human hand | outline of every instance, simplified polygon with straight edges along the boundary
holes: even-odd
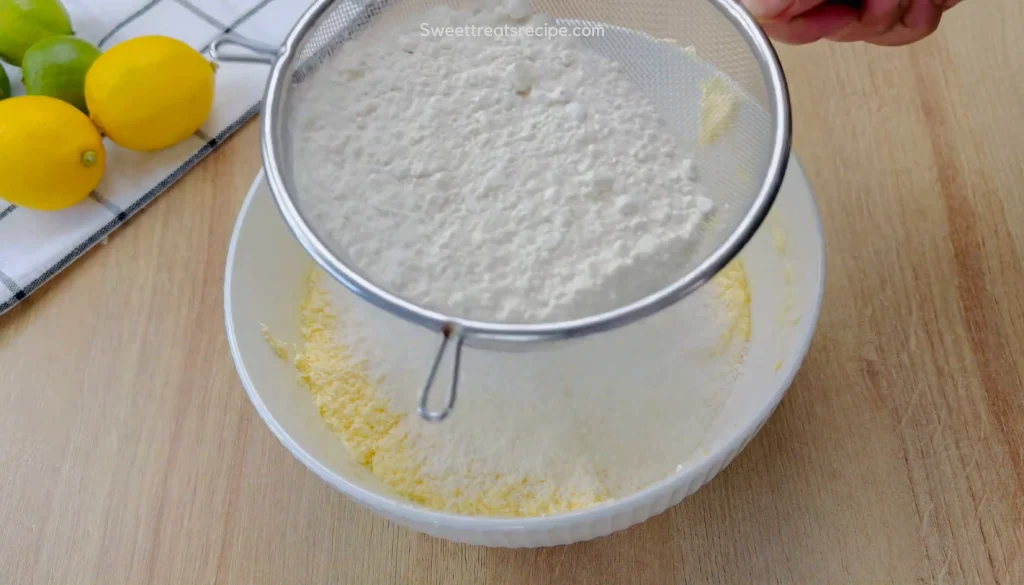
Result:
[[[742,0],[770,37],[777,41],[788,44],[805,44],[824,39],[843,42],[860,41],[886,46],[904,45],[918,41],[935,31],[944,12],[957,4],[959,0]]]

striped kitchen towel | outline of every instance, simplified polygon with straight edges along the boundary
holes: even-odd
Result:
[[[172,184],[257,112],[269,69],[266,65],[223,63],[217,73],[216,100],[210,118],[199,132],[182,143],[158,153],[138,153],[125,150],[106,139],[108,162],[105,178],[90,198],[67,210],[45,213],[17,207],[0,199],[0,314],[4,313],[94,246]],[[311,0],[63,0],[72,18],[77,35],[105,49],[132,37],[157,34],[178,38],[208,55],[210,41],[228,31],[274,46],[279,45],[302,13],[308,8]],[[20,70],[5,65],[18,93]]]

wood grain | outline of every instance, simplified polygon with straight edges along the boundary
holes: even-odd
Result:
[[[829,277],[820,327],[809,357],[785,401],[758,438],[720,477],[680,506],[636,528],[595,542],[538,551],[503,551],[461,546],[407,532],[356,507],[303,468],[270,434],[251,407],[235,375],[223,333],[221,285],[228,239],[239,205],[259,165],[257,128],[251,124],[116,234],[0,321],[0,581],[6,583],[383,584],[387,583],[548,584],[669,583],[886,584],[1019,584],[1024,582],[1024,162],[1022,4],[1013,0],[971,0],[952,11],[935,37],[902,50],[831,44],[780,49],[792,88],[797,147],[819,197],[827,228]]]

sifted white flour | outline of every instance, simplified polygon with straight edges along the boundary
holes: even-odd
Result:
[[[542,26],[550,19],[529,13],[522,1],[506,8],[471,12],[440,8],[399,28],[349,42],[297,91],[296,178],[306,210],[363,273],[379,285],[418,304],[469,318],[515,322],[537,322],[580,317],[619,306],[656,290],[679,276],[696,238],[695,231],[713,207],[698,184],[691,164],[678,149],[655,109],[617,65],[585,47],[576,39],[521,35],[454,37],[427,35],[421,25]]]
[[[713,282],[682,302],[640,323],[571,343],[554,344],[541,351],[505,354],[465,348],[458,406],[444,424],[426,423],[415,414],[416,396],[437,343],[435,334],[371,307],[329,278],[315,284],[303,308],[303,346],[298,357],[299,369],[310,388],[321,413],[361,463],[406,498],[430,507],[472,515],[529,516],[563,512],[626,496],[674,473],[678,466],[699,453],[733,387],[746,346],[750,317],[748,295],[733,303],[736,293],[747,290],[743,264],[732,264]],[[439,385],[448,381],[446,367]]]

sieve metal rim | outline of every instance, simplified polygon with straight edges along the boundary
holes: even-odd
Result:
[[[788,89],[783,70],[773,46],[747,10],[734,0],[707,0],[739,30],[754,56],[768,87],[769,112],[776,121],[772,153],[762,187],[734,231],[698,266],[671,284],[630,304],[605,312],[577,319],[541,324],[500,323],[460,318],[413,304],[377,286],[341,261],[319,240],[300,211],[281,174],[284,91],[290,81],[288,74],[298,55],[300,45],[310,31],[338,0],[317,0],[295,24],[271,62],[271,69],[266,88],[261,124],[262,152],[265,172],[271,193],[284,220],[296,238],[319,266],[360,298],[400,318],[441,333],[443,338],[420,397],[420,415],[427,420],[440,421],[450,413],[455,401],[462,344],[500,350],[535,342],[564,340],[615,329],[651,315],[681,300],[705,284],[731,261],[749,241],[766,217],[782,184],[791,149],[791,121]],[[434,412],[427,410],[427,399],[442,358],[453,337],[455,341],[453,372],[446,409]],[[230,42],[255,48],[235,37]]]

